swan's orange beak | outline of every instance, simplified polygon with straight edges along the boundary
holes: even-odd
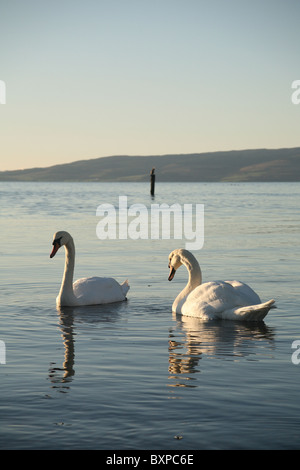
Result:
[[[57,242],[53,242],[53,247],[52,251],[50,255],[50,258],[53,258],[60,247],[60,244]]]
[[[170,266],[169,265],[170,269],[170,273],[168,279],[170,281],[174,278],[176,271],[174,267]]]

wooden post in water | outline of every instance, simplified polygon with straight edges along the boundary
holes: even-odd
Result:
[[[155,168],[152,168],[151,172],[150,173],[150,192],[151,196],[154,196],[155,190],[155,173],[154,175]]]

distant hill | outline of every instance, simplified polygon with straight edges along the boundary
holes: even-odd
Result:
[[[154,166],[158,181],[179,182],[207,182],[230,181],[234,182],[251,181],[300,181],[300,146],[299,148],[242,150],[204,153],[151,156],[115,156],[77,161],[72,163],[57,165],[45,168],[34,168],[22,170],[0,172],[0,181],[46,181],[50,182],[69,181],[149,181],[149,173]]]

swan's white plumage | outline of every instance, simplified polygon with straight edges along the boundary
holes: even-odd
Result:
[[[69,233],[64,231],[55,232],[53,239],[53,249],[50,257],[52,258],[56,253],[60,246],[65,245],[65,268],[60,291],[56,299],[57,306],[79,306],[104,304],[123,301],[126,300],[126,295],[129,289],[128,279],[120,285],[114,278],[98,277],[83,278],[73,282],[73,277],[75,262],[75,247],[73,239]]]
[[[120,285],[116,280],[112,278],[91,277],[89,278],[83,278],[78,280],[74,282],[73,286],[73,290],[74,294],[80,302],[85,302],[80,305],[98,304],[103,304],[121,301],[123,301],[129,289],[128,281],[124,281],[124,283]]]
[[[172,280],[177,269],[183,264],[187,267],[189,274],[189,280],[187,285],[178,295],[174,301],[172,308],[173,312],[187,316],[196,317],[204,319],[218,319],[235,320],[256,321],[261,320],[265,317],[275,301],[271,300],[262,304],[258,295],[247,285],[239,281],[214,281],[201,284],[202,280],[201,271],[198,263],[194,256],[186,250],[179,249],[173,251],[169,256],[169,261],[170,273],[169,280]]]

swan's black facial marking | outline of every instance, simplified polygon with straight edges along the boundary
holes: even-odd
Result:
[[[53,241],[52,246],[53,244],[53,249],[50,255],[50,258],[53,258],[58,250],[61,246],[61,242],[62,236],[58,238]]]
[[[174,268],[174,267],[169,266],[170,270],[170,273],[168,279],[170,281],[174,278],[176,271]]]
[[[176,270],[172,264],[171,263],[174,257],[173,253],[169,258],[169,262],[168,267],[170,270],[169,276],[168,279],[170,281],[172,281],[175,275],[176,271]]]
[[[170,269],[170,271],[168,279],[170,281],[174,278],[176,271],[182,264],[180,253],[180,250],[176,250],[170,254],[169,257],[169,262],[168,266]]]
[[[61,246],[61,242],[62,236],[58,238],[53,241],[52,245],[55,246],[56,242],[59,246],[60,247]]]

